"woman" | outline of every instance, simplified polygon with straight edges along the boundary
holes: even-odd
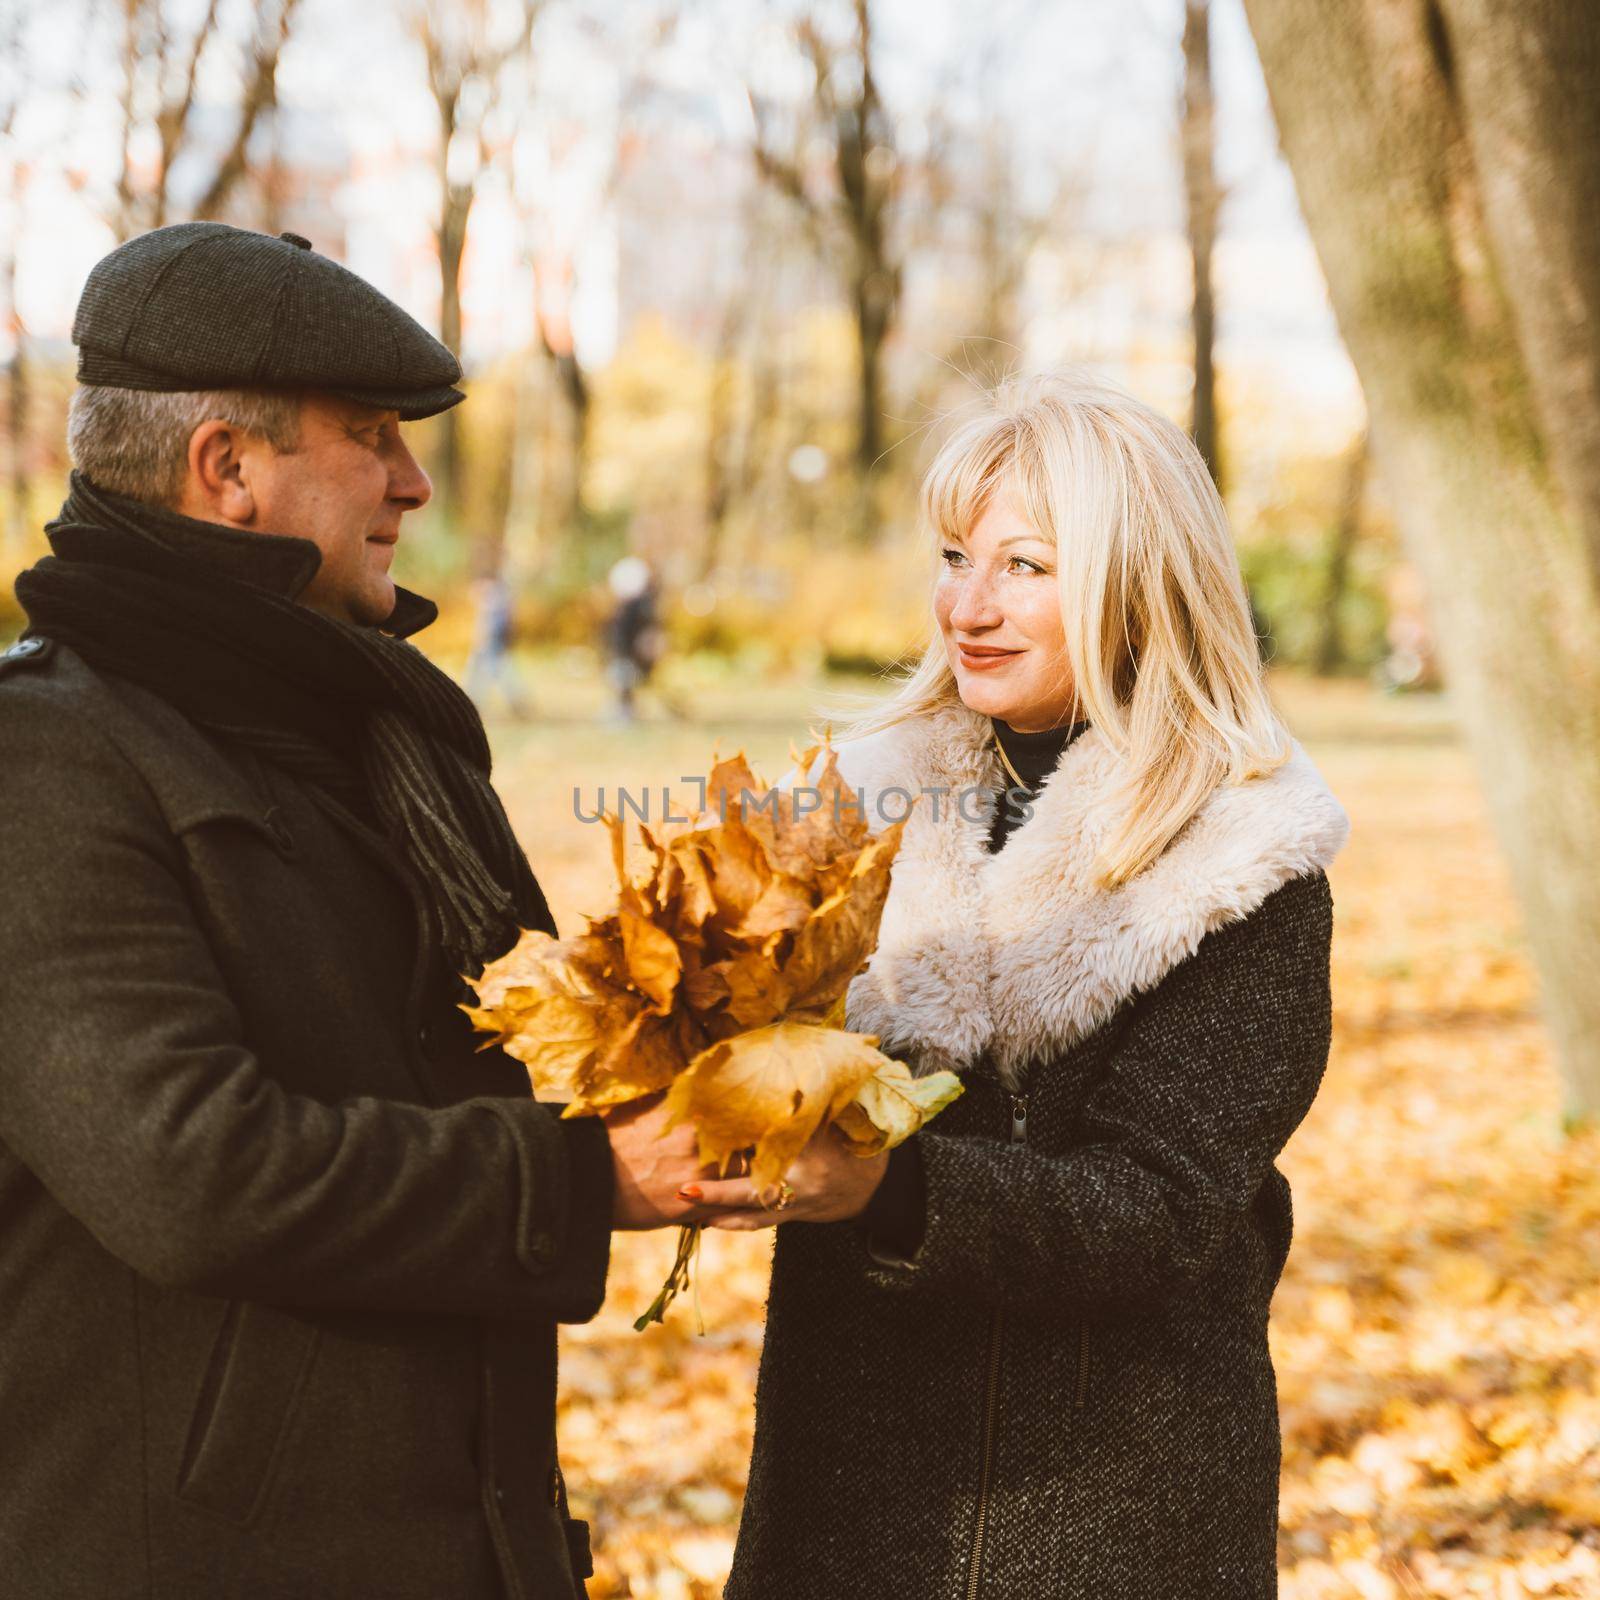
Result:
[[[1328,865],[1349,832],[1344,811],[1271,708],[1223,507],[1198,455],[1177,427],[1122,392],[1072,375],[1008,385],[944,445],[924,483],[925,518],[937,541],[936,639],[896,693],[839,747],[839,768],[879,827],[920,793],[898,854],[876,954],[848,992],[847,1022],[920,1071],[951,1067],[965,1077],[964,1095],[892,1157],[861,1161],[824,1136],[795,1165],[782,1211],[762,1212],[746,1178],[700,1185],[728,1228],[779,1223],[749,1491],[725,1600],[975,1600],[976,1596],[1244,1600],[1274,1595],[1280,1435],[1265,1327],[1292,1233],[1289,1187],[1273,1161],[1314,1100],[1330,1045]]]

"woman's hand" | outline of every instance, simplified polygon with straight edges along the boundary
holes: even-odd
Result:
[[[747,1231],[793,1221],[831,1222],[860,1216],[881,1184],[888,1165],[888,1153],[864,1158],[852,1153],[845,1140],[831,1127],[820,1129],[792,1164],[786,1181],[791,1197],[782,1205],[764,1205],[749,1176],[693,1182],[679,1191],[679,1200],[699,1206],[710,1226],[733,1231]],[[773,1202],[777,1197],[769,1190],[765,1198]]]
[[[616,1107],[602,1114],[612,1153],[614,1173],[613,1229],[636,1230],[706,1221],[707,1208],[694,1203],[685,1186],[700,1182],[716,1171],[699,1163],[697,1133],[688,1121],[663,1133],[665,1095],[659,1094]]]

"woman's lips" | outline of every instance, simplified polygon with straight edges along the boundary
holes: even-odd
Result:
[[[980,650],[958,643],[958,651],[962,665],[967,669],[980,671],[993,669],[1001,666],[1022,652],[1014,650],[998,650],[991,647]]]

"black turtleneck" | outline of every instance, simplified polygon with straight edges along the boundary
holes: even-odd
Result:
[[[1087,720],[1038,732],[1019,732],[997,717],[991,719],[996,738],[1010,764],[1023,781],[1020,789],[1007,771],[997,799],[997,807],[988,839],[988,847],[992,854],[1001,849],[1011,833],[1024,820],[1019,806],[1034,800],[1046,779],[1055,769],[1063,752],[1089,725]]]
[[[873,1245],[903,1259],[911,1259],[920,1248],[926,1227],[925,1180],[918,1136],[914,1135],[891,1152],[884,1178],[859,1220]],[[990,853],[1000,850],[1012,831],[1024,820],[1018,805],[1032,802],[1069,744],[1089,727],[1087,720],[1039,732],[1019,732],[997,717],[990,720],[1008,762],[1024,782],[1020,788],[1006,771],[987,843]]]

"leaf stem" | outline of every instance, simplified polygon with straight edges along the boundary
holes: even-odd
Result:
[[[663,1323],[665,1311],[680,1292],[692,1286],[694,1291],[696,1318],[699,1333],[704,1334],[705,1330],[699,1304],[698,1273],[694,1270],[698,1257],[702,1224],[680,1226],[677,1250],[672,1267],[656,1298],[647,1309],[633,1324],[635,1331],[642,1332],[653,1323]]]

